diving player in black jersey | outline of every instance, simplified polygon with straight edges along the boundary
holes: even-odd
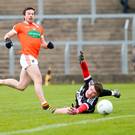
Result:
[[[53,109],[53,113],[66,114],[70,114],[75,115],[73,114],[88,113],[93,113],[95,109],[95,107],[98,101],[99,97],[106,96],[113,96],[117,98],[121,97],[120,96],[120,92],[117,90],[104,89],[101,83],[99,82],[94,82],[90,73],[88,69],[87,63],[84,58],[83,52],[80,52],[80,56],[79,57],[80,61],[80,65],[84,79],[84,84],[76,93],[76,97],[75,102],[76,100],[76,105],[71,107],[62,108],[58,108],[54,110]]]

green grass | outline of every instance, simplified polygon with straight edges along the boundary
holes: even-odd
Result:
[[[120,99],[117,99],[113,97],[103,97],[110,100],[113,104],[114,110],[110,115],[104,116],[97,113],[97,111],[93,114],[70,115],[51,114],[49,111],[43,111],[40,106],[40,104],[35,94],[33,86],[28,87],[24,92],[19,92],[13,89],[4,86],[0,86],[0,135],[11,135],[17,134],[19,135],[24,134],[29,135],[27,134],[34,135],[73,135],[113,135],[133,135],[135,134],[134,130],[135,126],[135,84],[105,84],[104,86],[107,88],[116,88],[120,89],[122,95]],[[77,89],[80,88],[80,85],[52,85],[44,88],[45,94],[47,99],[49,103],[57,107],[63,107],[70,106],[74,101],[74,94]],[[109,118],[113,118],[110,121]],[[100,98],[100,100],[102,99],[104,98]],[[32,129],[30,133],[30,129]]]

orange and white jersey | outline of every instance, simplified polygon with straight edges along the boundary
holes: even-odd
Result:
[[[40,49],[42,43],[41,38],[44,34],[44,31],[42,27],[35,23],[32,23],[23,22],[19,23],[15,25],[14,25],[13,29],[16,31],[17,35],[22,47],[21,53],[27,55],[31,55],[35,57],[36,58],[38,57]]]

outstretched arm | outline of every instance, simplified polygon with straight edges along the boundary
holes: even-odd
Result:
[[[56,108],[56,111],[55,109],[54,114],[68,114],[68,109],[69,111],[70,107],[66,107],[64,108]]]
[[[84,104],[81,104],[78,108],[72,107],[68,110],[68,114],[73,115],[79,114],[84,112],[88,110],[89,109],[89,105],[86,103],[82,103]]]
[[[106,96],[113,96],[117,98],[120,98],[121,94],[120,94],[119,90],[115,89],[116,90],[107,89],[103,89],[103,90],[99,96],[101,97]]]
[[[88,104],[87,103],[83,103],[82,105],[77,108],[73,107],[59,108],[57,108],[54,112],[54,114],[67,114],[74,115],[82,113],[88,110],[89,108]]]

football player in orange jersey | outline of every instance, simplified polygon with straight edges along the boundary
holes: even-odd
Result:
[[[0,79],[0,84],[6,85],[17,89],[18,90],[23,91],[28,85],[31,81],[31,79],[34,83],[34,86],[36,94],[40,101],[41,105],[43,109],[48,109],[49,107],[49,105],[45,99],[42,87],[42,76],[39,68],[37,59],[39,54],[40,49],[41,47],[47,49],[53,49],[54,47],[53,43],[49,42],[49,43],[46,42],[44,36],[44,29],[39,25],[35,23],[34,24],[35,13],[35,9],[31,7],[28,7],[23,11],[24,19],[23,21],[15,25],[14,26],[12,30],[5,34],[4,38],[5,42],[5,46],[9,49],[13,46],[12,42],[10,38],[16,35],[17,35],[18,38],[20,42],[22,48],[21,51],[20,63],[22,68],[20,75],[20,79],[19,81],[14,79]]]

